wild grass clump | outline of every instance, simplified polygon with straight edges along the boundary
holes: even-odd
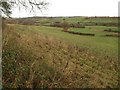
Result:
[[[3,75],[3,79],[2,84],[3,82],[3,88],[87,88],[91,88],[96,87],[94,88],[111,87],[117,87],[117,72],[115,69],[114,65],[117,65],[112,61],[112,59],[110,63],[107,57],[107,59],[103,59],[99,58],[86,50],[87,49],[81,49],[77,46],[68,44],[60,40],[50,37],[43,35],[35,31],[26,30],[27,26],[24,28],[18,29],[21,27],[20,26],[16,28],[13,26],[8,26],[7,28],[3,30],[3,53],[2,57],[3,59],[2,63]]]

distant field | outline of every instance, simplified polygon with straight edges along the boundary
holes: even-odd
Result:
[[[38,25],[50,25],[51,23],[58,22],[63,22],[63,18],[64,19],[68,22],[73,24],[79,22],[82,24],[89,26],[90,25],[94,26],[95,25],[99,25],[97,26],[102,25],[108,24],[108,26],[112,26],[110,25],[115,26],[117,26],[118,20],[118,18],[116,17],[28,17],[30,18],[26,18],[14,19],[10,20],[13,21],[13,20],[17,22],[15,23],[20,22],[20,23],[23,22],[30,23]]]
[[[108,33],[108,32],[104,32],[104,30],[112,29],[114,31],[118,31],[118,28],[117,27],[113,27],[101,26],[87,26],[84,28],[70,28],[70,31],[78,32],[89,33],[93,33],[98,36],[103,36]],[[109,32],[109,33],[110,33],[111,32]]]
[[[97,18],[93,17],[65,17],[66,20],[67,21],[71,23],[81,22],[85,23],[83,22],[89,22],[102,23],[108,23],[112,22],[113,23],[117,23],[118,22],[118,18],[108,18],[110,17],[106,18],[108,17],[101,18],[95,17]],[[61,22],[64,18],[64,17],[60,17],[56,18],[58,17],[54,18],[55,17],[51,18],[41,18],[36,20],[36,21],[45,22],[53,22],[51,21],[57,22],[55,21],[59,22],[57,21]],[[33,18],[33,20],[34,20],[34,19]]]

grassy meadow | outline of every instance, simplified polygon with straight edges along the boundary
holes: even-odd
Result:
[[[117,20],[116,18],[103,17],[105,18],[97,18],[79,17],[65,18],[68,23],[74,24],[78,22],[82,23],[86,27],[82,28],[69,27],[68,30],[69,31],[81,33],[88,33],[95,34],[95,36],[91,36],[79,35],[68,33],[63,31],[63,28],[50,26],[51,23],[58,22],[63,22],[63,17],[57,18],[41,18],[35,17],[37,18],[31,18],[17,19],[13,22],[9,20],[10,22],[4,26],[3,33],[3,53],[2,57],[3,59],[2,63],[3,75],[3,79],[2,83],[4,88],[117,88],[118,82],[118,39],[117,34],[119,33],[113,32],[109,32],[103,31],[111,29],[113,31],[118,31],[118,29],[115,25]],[[13,23],[20,20],[27,21],[27,24],[22,25],[21,23]],[[28,23],[31,20],[38,25],[32,25]],[[105,36],[109,34],[112,35],[117,35],[115,36]],[[100,24],[104,23],[105,25]],[[93,25],[89,24],[92,23]]]

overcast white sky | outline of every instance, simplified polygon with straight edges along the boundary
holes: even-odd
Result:
[[[36,16],[34,15],[39,16],[118,16],[118,4],[119,0],[48,0],[50,4],[48,7],[48,10],[43,11],[43,13],[39,12],[33,13],[35,14],[26,13],[26,12],[23,8],[20,12],[18,8],[13,9],[13,12],[12,17],[27,17]]]

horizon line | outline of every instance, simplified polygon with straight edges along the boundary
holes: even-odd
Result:
[[[27,17],[11,17],[14,18],[26,18],[39,17],[102,17],[100,18],[105,17],[114,17],[119,18],[120,16],[29,16]]]

